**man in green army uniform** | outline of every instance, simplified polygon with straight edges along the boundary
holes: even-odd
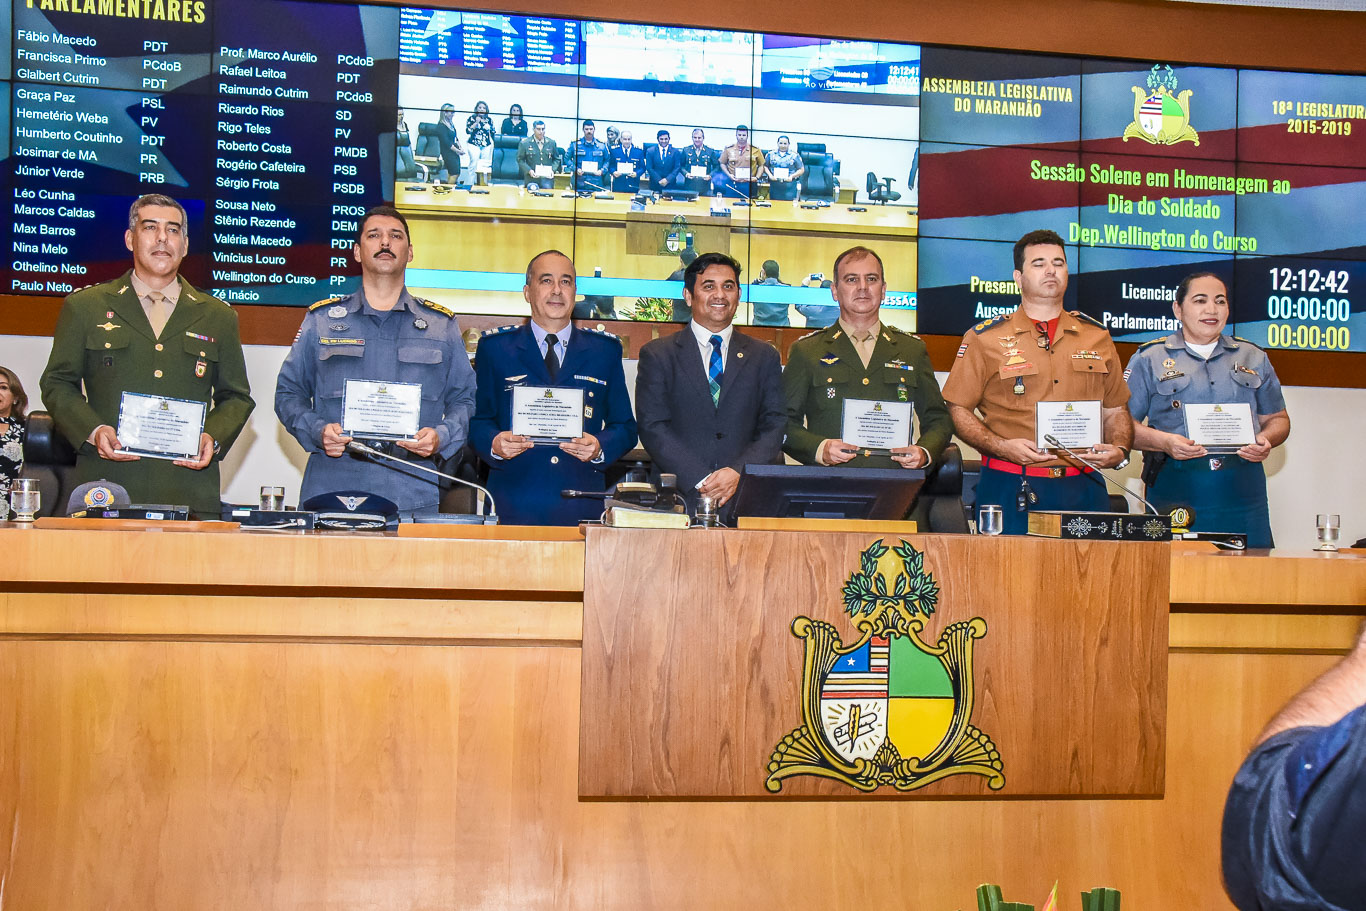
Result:
[[[793,344],[783,378],[788,418],[783,451],[804,464],[866,468],[926,468],[939,457],[951,438],[953,427],[923,342],[918,337],[880,323],[879,312],[885,293],[884,266],[875,252],[865,247],[854,247],[840,254],[835,262],[832,292],[841,312],[835,325],[807,335]],[[841,438],[844,399],[911,402],[921,430],[915,444],[891,449],[891,456],[867,454]]]
[[[125,244],[133,254],[133,270],[114,280],[79,290],[65,299],[55,333],[52,353],[40,382],[43,400],[59,430],[77,447],[76,483],[104,478],[126,487],[132,502],[185,505],[202,517],[217,518],[220,514],[219,464],[253,410],[236,314],[227,304],[194,288],[177,273],[188,248],[187,221],[183,206],[167,196],[152,194],[141,197],[131,206]],[[125,451],[116,434],[123,392],[205,402],[207,409],[196,458],[174,460],[140,457]]]

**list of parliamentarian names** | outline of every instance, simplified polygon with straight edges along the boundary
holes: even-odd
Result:
[[[141,193],[163,191],[187,205],[192,254],[207,260],[208,276],[195,276],[228,301],[302,305],[344,287],[350,270],[349,249],[358,215],[383,197],[394,164],[380,155],[381,137],[392,131],[397,78],[397,10],[266,0],[205,3],[196,22],[15,10],[16,81],[12,87],[12,155],[19,180],[14,191],[10,291],[59,294],[126,269],[126,257],[112,258],[129,201]],[[367,37],[386,44],[367,47]]]

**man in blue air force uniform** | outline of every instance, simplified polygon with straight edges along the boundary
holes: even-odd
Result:
[[[406,221],[396,209],[383,206],[371,209],[361,221],[353,254],[362,267],[362,290],[346,296],[320,301],[311,306],[278,376],[275,406],[277,417],[309,454],[299,498],[302,502],[319,493],[357,489],[392,499],[402,513],[436,512],[440,496],[437,477],[389,460],[376,461],[345,451],[352,438],[342,428],[343,391],[347,380],[421,384],[420,428],[413,439],[373,444],[408,462],[433,467],[433,457],[451,458],[465,443],[474,400],[474,377],[453,310],[412,296],[405,287],[406,264],[413,258]]]
[[[476,354],[478,388],[475,416],[471,424],[471,442],[490,467],[488,483],[504,525],[570,525],[602,514],[602,501],[561,498],[562,489],[604,491],[604,471],[637,443],[637,428],[625,383],[620,340],[610,334],[574,327],[570,321],[576,294],[576,276],[573,263],[559,251],[547,251],[530,260],[523,292],[533,314],[529,323],[491,331],[480,340]],[[583,434],[560,444],[533,444],[528,437],[512,433],[512,389],[522,385],[578,388],[584,390]]]

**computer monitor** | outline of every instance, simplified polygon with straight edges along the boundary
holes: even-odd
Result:
[[[746,465],[735,498],[735,515],[740,516],[901,520],[908,514],[925,480],[925,472],[920,469],[869,469],[838,467],[771,465]]]

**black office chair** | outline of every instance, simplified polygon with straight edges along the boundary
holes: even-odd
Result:
[[[491,176],[491,184],[520,184],[522,180],[517,154],[521,138],[513,135],[500,135],[495,137]]]
[[[889,202],[895,202],[901,198],[901,193],[891,189],[891,185],[895,180],[889,176],[879,180],[873,171],[868,171],[866,181],[866,190],[869,200],[885,205]]]
[[[950,443],[941,456],[928,470],[925,483],[909,517],[916,522],[920,532],[963,534],[969,533],[968,512],[963,500],[963,483],[964,479],[962,454],[957,444]]]
[[[395,178],[400,181],[417,180],[425,182],[427,178],[427,167],[416,162],[412,148],[410,134],[407,130],[396,132],[396,163]]]
[[[425,167],[430,178],[434,179],[439,176],[444,166],[440,151],[441,146],[436,123],[420,122],[418,126],[418,139],[413,155],[415,163]]]
[[[806,200],[817,200],[822,199],[833,202],[838,194],[838,185],[834,179],[833,164],[833,156],[823,152],[804,152],[801,156],[806,169],[800,181],[802,188],[801,197]]]
[[[44,411],[32,411],[26,417],[26,435],[23,448],[24,462],[21,476],[38,480],[41,500],[40,516],[63,516],[70,493],[76,486],[73,479],[76,453],[67,440],[57,429],[49,413]]]

